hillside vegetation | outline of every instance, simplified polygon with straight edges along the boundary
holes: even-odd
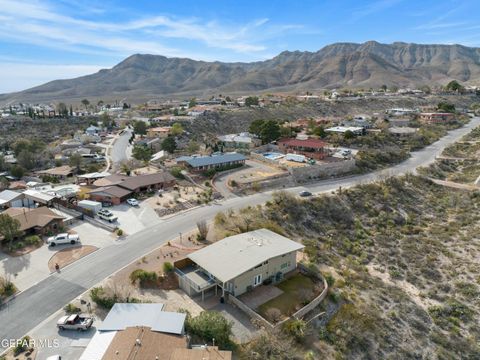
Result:
[[[480,226],[480,192],[463,192],[441,187],[419,177],[410,175],[320,196],[307,201],[282,192],[276,193],[272,201],[261,207],[247,208],[237,213],[219,214],[216,218],[216,228],[220,236],[266,227],[304,243],[309,266],[322,272],[332,284],[329,297],[320,310],[327,311],[320,319],[309,324],[303,336],[294,336],[284,329],[280,334],[266,334],[245,349],[245,359],[253,350],[261,354],[259,358],[274,359],[330,358],[347,359],[477,359],[480,353],[480,300],[480,241],[478,237]],[[264,342],[273,336],[291,342],[296,351],[278,351],[273,342],[268,346]],[[307,349],[314,349],[313,353],[307,353]]]

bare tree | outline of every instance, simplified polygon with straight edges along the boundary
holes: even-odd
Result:
[[[205,220],[201,220],[197,222],[197,228],[199,233],[197,238],[201,241],[205,241],[207,237],[208,233],[208,226],[206,221]]]

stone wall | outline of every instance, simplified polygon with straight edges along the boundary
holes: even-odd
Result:
[[[268,328],[272,329],[275,327],[271,323],[264,318],[233,295],[229,295],[228,298],[228,302],[235,306],[241,310],[250,317],[250,319],[257,321],[260,324]]]

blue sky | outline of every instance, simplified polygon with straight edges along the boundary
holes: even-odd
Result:
[[[105,0],[0,0],[0,93],[25,89],[54,79],[75,77],[111,67],[131,54],[138,53],[160,54],[171,57],[187,57],[200,60],[239,61],[254,61],[268,59],[285,50],[302,50],[315,51],[328,44],[336,42],[361,42],[372,40],[387,43],[398,41],[422,43],[458,43],[469,46],[480,46],[480,0],[329,0],[296,0],[286,1],[264,0],[212,0],[208,1],[192,0],[121,1]]]

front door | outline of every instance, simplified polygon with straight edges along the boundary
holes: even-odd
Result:
[[[253,285],[254,287],[260,285],[262,282],[262,274],[259,274],[254,277],[254,283]]]

